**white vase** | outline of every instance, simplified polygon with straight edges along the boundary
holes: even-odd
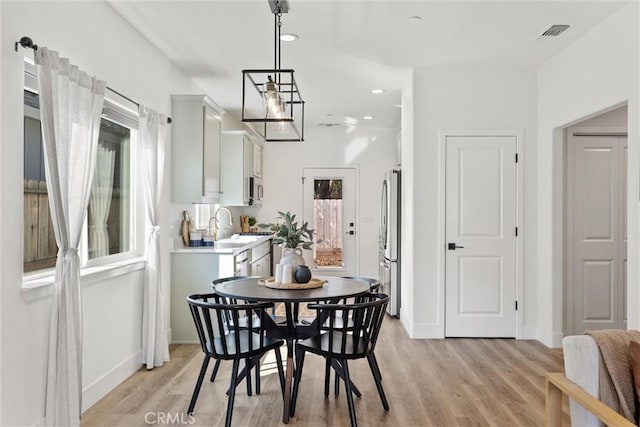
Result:
[[[305,261],[302,255],[302,250],[299,248],[283,248],[283,255],[281,259],[280,264],[285,265],[291,265],[294,272],[295,268],[299,265],[305,265]]]

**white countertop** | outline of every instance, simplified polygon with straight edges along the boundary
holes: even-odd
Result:
[[[189,254],[193,253],[206,254],[231,255],[237,255],[244,251],[252,248],[268,240],[273,238],[273,235],[234,235],[227,239],[219,240],[214,242],[214,246],[188,247],[181,246],[172,248],[171,253],[180,253]],[[176,239],[173,243],[180,246],[182,242],[181,239]]]

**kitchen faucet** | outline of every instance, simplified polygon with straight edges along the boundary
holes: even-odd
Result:
[[[215,240],[218,240],[217,235],[217,230],[219,229],[219,225],[220,221],[219,220],[218,215],[221,210],[227,212],[229,219],[229,226],[231,227],[233,224],[233,215],[230,209],[224,206],[220,206],[215,212],[213,217],[209,218],[209,226],[211,234],[215,236]],[[211,223],[212,219],[214,221],[214,225],[215,226],[211,227]]]

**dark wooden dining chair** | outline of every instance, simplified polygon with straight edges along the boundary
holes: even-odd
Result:
[[[250,365],[246,365],[243,370],[239,375],[241,379],[246,376],[248,377],[247,386],[247,394],[252,395],[251,382],[251,369],[255,369],[255,388],[258,395],[261,393],[260,372],[261,367],[260,362],[260,357],[255,357]],[[251,278],[258,278],[258,276],[234,276],[216,279],[212,281],[212,287],[215,292],[215,286],[218,284],[227,282],[233,280],[241,280]],[[246,304],[247,301],[240,300],[233,298],[223,297],[219,295],[220,301],[229,304]],[[276,323],[286,323],[286,318],[281,316],[275,316],[275,307],[270,310],[272,319]],[[210,378],[210,382],[214,382],[220,365],[220,359],[217,359]],[[247,329],[248,325],[247,318],[243,316],[238,319],[238,324],[241,329]],[[260,321],[258,317],[254,315],[254,325],[258,325]],[[231,323],[233,319],[225,318],[224,321]]]
[[[375,346],[383,320],[389,297],[384,294],[369,293],[355,298],[354,304],[310,304],[308,308],[316,310],[317,319],[328,319],[328,327],[317,327],[315,336],[298,342],[296,346],[296,367],[292,401],[290,414],[294,416],[299,387],[302,377],[305,355],[307,351],[337,362],[340,371],[345,383],[347,402],[352,426],[357,426],[357,422],[353,397],[352,383],[349,372],[348,361],[357,359],[366,358],[369,364],[384,410],[390,410],[382,385],[380,370],[374,355]],[[352,322],[335,322],[339,312],[339,316],[351,317]],[[325,396],[328,390],[325,383]]]
[[[329,392],[331,367],[333,367],[335,371],[334,382],[334,392],[335,396],[339,396],[341,371],[335,363],[330,359],[326,357],[325,370],[325,396],[328,396]],[[367,277],[353,276],[344,276],[341,278],[361,281],[369,284],[370,292],[377,293],[381,287],[381,283],[379,280]],[[341,322],[353,322],[350,318],[344,316],[344,313],[337,311],[335,314],[334,322],[338,327],[342,327]],[[360,392],[354,384],[351,384],[352,390],[356,396],[360,397]],[[340,301],[344,304],[347,304],[349,300],[353,300],[353,298],[347,299]],[[326,320],[323,326],[326,330],[328,323]],[[372,356],[376,365],[377,363],[374,353]]]
[[[225,425],[230,427],[231,423],[236,388],[241,379],[238,374],[240,361],[244,360],[247,373],[246,379],[249,384],[252,359],[261,357],[270,350],[275,350],[278,371],[281,389],[284,397],[284,376],[281,357],[279,348],[285,341],[268,338],[261,322],[254,319],[262,319],[268,315],[265,310],[273,307],[273,303],[260,303],[230,304],[215,293],[190,295],[187,299],[204,355],[201,368],[188,409],[188,414],[192,414],[195,406],[208,365],[211,359],[222,360],[232,360],[233,364],[229,391]],[[238,321],[242,318],[246,318],[247,326],[243,328]]]

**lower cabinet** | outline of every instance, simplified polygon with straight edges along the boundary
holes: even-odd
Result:
[[[252,261],[250,275],[255,276],[266,277],[271,276],[271,259],[270,252],[258,260]]]
[[[234,275],[234,258],[233,254],[193,253],[171,253],[171,343],[199,343],[198,337],[186,299],[188,295],[210,293],[214,290],[211,285],[213,280]]]
[[[254,276],[267,277],[272,276],[271,265],[271,252],[272,242],[271,240],[267,240],[256,246],[251,249],[251,254],[250,275]]]

